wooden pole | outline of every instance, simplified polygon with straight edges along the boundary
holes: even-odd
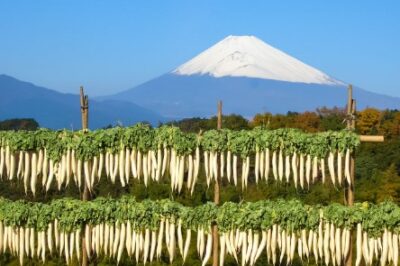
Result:
[[[351,155],[350,167],[350,171],[351,185],[348,185],[347,190],[346,197],[346,201],[348,206],[352,206],[354,203],[354,185],[355,165],[355,153],[353,150],[353,152]],[[352,102],[351,115],[352,118],[355,114],[356,102],[353,98]],[[353,117],[349,129],[354,131],[355,129],[355,120]]]
[[[219,101],[218,104],[218,109],[217,124],[217,128],[218,130],[222,129],[222,101]]]
[[[82,126],[82,130],[87,130],[88,128],[88,107],[89,109],[88,100],[88,96],[84,94],[84,90],[83,87],[80,87],[80,96],[81,114]],[[82,241],[82,245],[81,243],[82,249],[82,266],[87,266],[88,264],[88,260],[85,242],[85,236],[84,232],[85,228],[83,228]],[[91,197],[90,192],[87,186],[86,182],[84,182],[84,188],[82,196],[82,201],[89,201]]]
[[[218,229],[216,224],[213,224],[212,228],[213,246],[213,266],[218,266],[219,264],[219,244]],[[221,204],[220,203],[220,177],[218,173],[217,172],[217,177],[215,182],[214,183],[214,203],[217,205]],[[219,131],[222,127],[222,101],[219,101],[218,104],[217,124],[217,128]]]
[[[352,85],[350,84],[348,88],[348,93],[347,106],[347,129],[351,129],[352,117],[351,119],[352,111],[352,104],[353,98],[352,89]]]
[[[353,206],[354,202],[354,183],[355,177],[354,179],[355,173],[355,152],[351,153],[350,166],[350,174],[351,184],[346,184],[344,194],[344,201],[347,206]],[[352,91],[352,85],[349,85],[348,91],[347,112],[347,129],[353,131],[355,130],[355,120],[356,102],[353,98]],[[346,262],[346,266],[351,266],[353,259],[353,242],[354,238],[352,234],[350,236],[350,242],[349,253]]]
[[[373,136],[363,135],[358,136],[360,137],[360,141],[363,142],[373,142],[377,143],[380,142],[384,142],[384,136]]]

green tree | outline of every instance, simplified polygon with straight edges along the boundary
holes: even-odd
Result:
[[[31,118],[28,118],[24,119],[12,119],[1,121],[0,122],[0,130],[35,130],[39,128],[39,123],[35,120]]]
[[[317,108],[316,113],[319,115],[320,119],[320,129],[321,131],[334,130],[340,130],[345,128],[346,124],[345,123],[344,124],[346,115],[345,110],[337,107],[331,108],[323,107],[321,108]]]
[[[381,113],[379,110],[372,108],[367,108],[362,111],[358,112],[357,123],[357,128],[361,134],[377,134],[381,119]]]

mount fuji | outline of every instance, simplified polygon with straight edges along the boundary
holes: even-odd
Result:
[[[330,76],[319,70],[267,44],[254,36],[228,36],[197,56],[170,72],[133,88],[110,96],[101,97],[104,99],[113,99],[129,101],[158,112],[165,117],[174,118],[192,117],[196,116],[205,117],[215,114],[217,100],[222,100],[224,104],[224,113],[235,113],[249,117],[261,112],[284,113],[291,111],[298,111],[313,110],[318,107],[345,106],[347,94],[347,84]],[[400,104],[400,98],[387,96],[367,91],[360,88],[354,88],[353,92],[359,108],[371,107],[382,108],[398,108]]]

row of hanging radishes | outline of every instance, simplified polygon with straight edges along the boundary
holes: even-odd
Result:
[[[270,178],[280,182],[292,182],[296,187],[307,188],[320,177],[325,184],[328,174],[333,185],[341,185],[345,182],[351,183],[350,168],[350,149],[343,152],[330,152],[327,158],[319,158],[304,154],[297,154],[285,155],[283,150],[257,150],[254,156],[242,157],[231,152],[214,152],[204,151],[202,156],[198,147],[193,154],[185,155],[179,155],[174,149],[166,148],[144,152],[134,149],[124,148],[114,154],[110,152],[101,153],[88,160],[78,159],[74,150],[70,149],[63,155],[58,163],[48,158],[46,150],[10,152],[9,147],[1,147],[0,154],[0,176],[11,180],[16,179],[22,181],[26,193],[30,190],[35,195],[38,183],[47,191],[55,181],[58,190],[74,181],[80,189],[85,183],[89,190],[104,176],[114,184],[118,181],[123,187],[130,183],[131,178],[140,180],[147,186],[150,181],[158,182],[166,175],[170,176],[172,190],[180,193],[185,186],[192,194],[199,175],[201,156],[204,163],[204,169],[207,185],[217,177],[225,178],[237,187],[240,177],[242,189],[247,187],[250,174],[254,175],[256,183],[262,180],[266,181]]]
[[[351,153],[349,149],[344,152],[330,152],[327,158],[323,158],[313,157],[308,154],[300,154],[294,153],[290,155],[284,155],[284,150],[276,150],[272,151],[266,149],[256,151],[255,155],[242,157],[229,151],[225,152],[212,152],[204,151],[203,155],[204,161],[204,167],[206,175],[207,185],[209,185],[210,181],[218,177],[226,178],[228,182],[232,182],[236,187],[240,177],[242,189],[247,188],[250,174],[254,174],[255,182],[257,183],[262,180],[268,181],[271,177],[276,181],[288,183],[292,181],[296,188],[299,186],[304,189],[316,181],[318,177],[321,177],[322,182],[325,183],[327,178],[325,173],[328,173],[332,184],[340,186],[345,182],[352,184],[350,168]],[[250,167],[254,159],[254,172],[250,172]]]
[[[44,262],[48,255],[58,255],[64,257],[68,265],[72,261],[74,256],[80,261],[83,243],[89,258],[94,255],[114,258],[119,263],[125,251],[132,260],[145,263],[160,259],[164,249],[167,253],[171,263],[179,253],[185,263],[190,248],[192,233],[191,229],[183,230],[181,220],[167,219],[162,219],[157,230],[145,229],[139,230],[134,228],[130,222],[103,223],[91,226],[86,225],[82,233],[80,229],[67,233],[60,230],[57,220],[49,224],[46,230],[39,232],[32,228],[4,226],[0,221],[0,253],[9,252],[18,257],[21,265],[29,258],[37,257]],[[219,232],[220,244],[219,259],[222,266],[227,255],[232,256],[239,265],[254,265],[263,253],[267,256],[268,262],[274,264],[290,264],[296,255],[303,261],[308,261],[312,256],[316,263],[321,263],[325,265],[343,265],[349,253],[350,247],[350,230],[337,227],[330,223],[321,221],[317,230],[286,231],[276,224],[266,231],[232,229],[226,232]],[[398,266],[399,242],[399,235],[385,229],[383,235],[378,237],[370,237],[358,224],[356,234],[356,258],[355,265],[360,265],[362,261],[367,265],[372,265],[374,261],[379,261],[381,265],[393,264]],[[203,266],[210,260],[212,252],[212,237],[210,228],[199,227],[197,231],[196,249]]]

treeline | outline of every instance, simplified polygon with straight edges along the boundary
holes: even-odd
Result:
[[[249,119],[239,115],[233,114],[223,116],[222,121],[223,127],[236,130],[254,128],[252,127],[263,126],[270,129],[285,128],[298,128],[308,132],[314,132],[332,130],[340,130],[345,128],[347,119],[356,119],[356,132],[363,134],[379,134],[389,138],[393,138],[400,135],[400,110],[380,110],[373,108],[367,108],[356,113],[355,117],[347,117],[345,109],[339,108],[330,108],[322,107],[314,111],[298,112],[289,112],[285,114],[260,113]],[[216,116],[209,118],[190,118],[166,123],[180,127],[183,131],[198,132],[201,130],[215,129],[217,125],[217,119]]]
[[[298,128],[308,132],[314,132],[332,130],[340,130],[345,128],[347,119],[356,119],[356,131],[360,134],[376,134],[383,135],[388,138],[394,138],[400,135],[400,110],[380,110],[373,108],[367,108],[361,111],[357,112],[355,118],[347,117],[345,109],[339,108],[330,108],[322,107],[314,111],[298,112],[289,112],[285,114],[260,113],[251,118],[246,118],[240,115],[235,114],[225,115],[222,118],[223,127],[235,130],[248,129],[260,126],[271,129],[284,128]],[[181,130],[191,132],[199,132],[202,130],[216,129],[217,125],[217,116],[209,118],[190,118],[168,122],[166,124],[178,126]],[[38,122],[30,118],[24,119],[12,119],[0,121],[0,130],[35,130],[39,128]],[[112,127],[111,125],[106,127]]]
[[[35,120],[31,118],[26,118],[28,119],[11,119],[0,121],[0,130],[35,130],[39,128],[39,123]]]

